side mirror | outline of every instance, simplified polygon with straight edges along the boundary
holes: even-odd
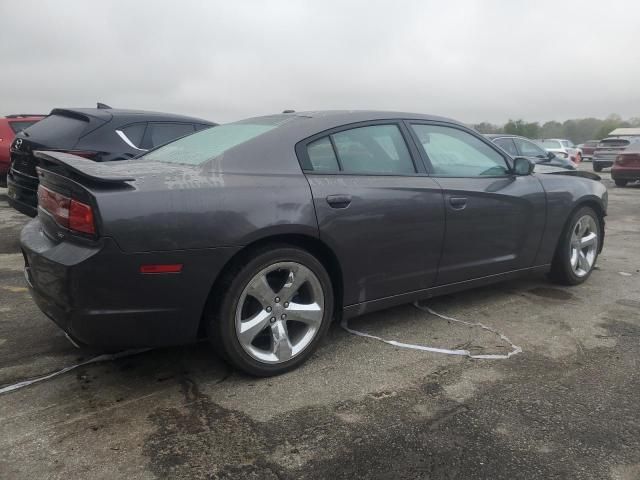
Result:
[[[514,160],[514,173],[519,176],[524,175],[530,175],[534,170],[535,164],[528,159],[523,157],[516,157]]]
[[[556,156],[554,152],[548,152],[547,154],[547,158],[550,160],[554,159]]]

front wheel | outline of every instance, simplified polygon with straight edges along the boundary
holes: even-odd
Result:
[[[627,185],[628,181],[623,179],[615,179],[615,185],[619,187],[624,187]]]
[[[593,164],[593,170],[596,172],[601,172],[603,168],[601,165]]]
[[[283,246],[255,252],[249,260],[241,264],[228,275],[224,299],[209,320],[209,335],[214,345],[232,365],[252,375],[259,376],[269,376],[281,374],[297,367],[309,358],[328,329],[333,313],[333,292],[329,275],[321,263],[311,254],[298,248]]]
[[[560,239],[552,264],[550,275],[552,279],[559,283],[567,285],[575,285],[583,283],[590,275],[595,265],[601,240],[601,219],[591,207],[582,207],[572,215]]]

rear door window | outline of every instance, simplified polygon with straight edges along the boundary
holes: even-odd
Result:
[[[344,172],[349,173],[398,175],[415,173],[415,168],[405,141],[397,125],[373,125],[346,130],[331,135],[336,150],[337,158]]]
[[[189,134],[195,131],[193,124],[187,123],[159,123],[151,122],[148,124],[147,135],[150,149],[170,142],[178,138]]]

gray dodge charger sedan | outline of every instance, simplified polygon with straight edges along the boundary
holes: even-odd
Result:
[[[301,364],[313,353],[333,318],[354,316],[403,303],[542,271],[558,282],[575,285],[588,279],[603,245],[607,195],[604,185],[573,170],[537,172],[526,158],[513,158],[477,133],[450,119],[416,114],[361,111],[286,113],[249,119],[194,133],[127,162],[96,163],[69,154],[39,151],[39,215],[24,228],[21,237],[26,277],[37,305],[77,343],[112,348],[182,344],[207,336],[228,362],[251,374],[264,376],[282,373]]]

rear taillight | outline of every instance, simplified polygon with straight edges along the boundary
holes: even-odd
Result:
[[[93,211],[91,206],[72,198],[51,190],[39,184],[38,191],[38,199],[39,207],[49,213],[59,225],[70,230],[93,235],[95,234],[95,224]]]

